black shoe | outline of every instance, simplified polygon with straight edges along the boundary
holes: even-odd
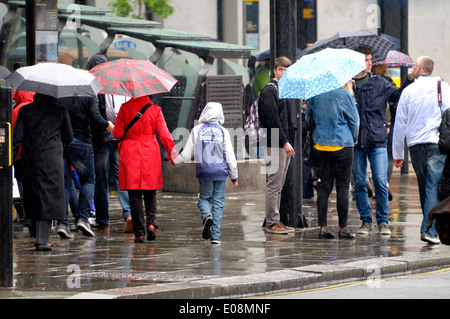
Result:
[[[147,240],[150,241],[155,240],[156,238],[156,229],[154,225],[150,224],[147,228]]]
[[[339,238],[342,239],[351,239],[356,237],[356,235],[350,231],[345,232],[341,231],[339,231]]]
[[[335,238],[335,235],[333,233],[329,232],[330,231],[325,232],[321,230],[319,232],[319,239],[331,239]]]
[[[211,217],[209,216],[204,219],[203,224],[202,238],[205,239],[210,239],[211,237],[211,227],[213,223],[213,221]]]
[[[35,244],[36,250],[37,251],[51,251],[52,249],[51,245],[45,244]]]

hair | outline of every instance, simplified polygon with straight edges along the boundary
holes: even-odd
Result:
[[[421,67],[423,71],[424,72],[431,75],[434,69],[434,63],[433,59],[427,56],[422,56],[417,59],[417,62]]]
[[[342,88],[348,91],[353,95],[351,96],[354,96],[353,85],[352,81],[348,81]]]
[[[276,69],[280,66],[288,68],[289,67],[292,65],[292,61],[288,58],[284,56],[283,56],[276,58],[274,65],[274,69]]]
[[[355,51],[359,52],[365,55],[369,55],[369,54],[373,56],[373,50],[369,47],[365,46],[361,46],[359,47],[355,50]]]
[[[386,75],[387,71],[386,69],[386,65],[384,64],[378,64],[380,65],[375,65],[372,67],[372,71],[373,71],[379,75],[383,76]]]

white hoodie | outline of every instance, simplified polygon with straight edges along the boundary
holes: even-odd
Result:
[[[225,121],[221,103],[209,102],[205,107],[200,116],[199,123],[192,130],[184,146],[183,152],[174,160],[174,166],[180,166],[184,163],[189,163],[195,157],[197,176],[200,182],[207,181],[225,180],[228,175],[233,182],[238,179],[238,173],[237,164],[229,132],[221,126]],[[211,157],[209,161],[207,157]]]

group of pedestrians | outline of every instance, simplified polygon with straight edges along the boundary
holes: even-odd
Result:
[[[389,226],[388,152],[388,130],[386,126],[386,115],[387,105],[398,105],[394,122],[392,149],[396,167],[401,167],[404,156],[404,139],[409,147],[412,163],[417,176],[423,216],[423,220],[420,232],[422,241],[433,244],[439,243],[434,225],[428,230],[428,212],[439,203],[438,190],[446,156],[439,152],[438,145],[439,136],[438,131],[443,112],[450,107],[450,94],[448,84],[436,77],[431,76],[434,64],[430,57],[419,57],[401,87],[392,86],[384,77],[372,72],[372,50],[367,47],[362,47],[357,50],[365,55],[366,69],[357,75],[342,88],[321,94],[309,99],[305,115],[306,121],[314,121],[313,138],[314,142],[313,157],[317,182],[317,202],[319,238],[336,238],[335,233],[328,228],[327,219],[329,195],[336,184],[336,205],[339,222],[339,238],[355,238],[356,234],[348,229],[347,224],[351,178],[353,177],[355,199],[362,226],[356,231],[360,235],[366,235],[372,232],[376,222],[380,235],[392,235]],[[269,114],[270,121],[265,124],[269,132],[273,129],[278,129],[280,133],[278,157],[281,163],[279,172],[273,175],[268,174],[266,196],[266,231],[272,233],[287,234],[293,230],[279,222],[279,203],[285,176],[284,165],[289,165],[289,157],[296,153],[291,148],[293,138],[289,134],[292,123],[289,119],[287,100],[279,100],[276,88],[263,90],[261,96],[260,119],[265,120],[265,114]],[[369,162],[375,191],[375,222],[373,220],[372,206],[369,200],[367,181],[368,162]],[[277,62],[286,58],[278,58],[273,69],[275,85],[280,78]],[[272,162],[274,151],[269,145],[266,153]],[[438,99],[438,89],[442,98]],[[283,71],[290,65],[286,64]]]
[[[57,233],[63,238],[72,238],[68,223],[68,204],[72,183],[72,168],[76,169],[81,186],[75,216],[77,229],[87,236],[95,236],[88,221],[92,200],[96,207],[96,228],[109,229],[109,171],[111,167],[119,188],[119,195],[127,232],[133,232],[137,243],[155,239],[158,226],[156,200],[156,190],[162,188],[162,176],[160,142],[167,153],[169,161],[175,168],[194,159],[199,186],[198,206],[201,213],[202,237],[220,245],[220,230],[225,198],[225,181],[230,178],[234,187],[238,186],[238,169],[232,143],[228,131],[222,127],[225,120],[221,103],[210,102],[204,107],[197,125],[192,130],[180,155],[177,151],[160,107],[152,102],[149,96],[131,98],[115,110],[115,97],[102,94],[92,97],[68,97],[57,100],[37,93],[30,104],[20,109],[14,128],[14,158],[22,157],[22,177],[24,206],[27,217],[32,220],[31,234],[36,238],[35,245],[37,250],[52,250],[48,242],[53,219],[57,221]],[[372,50],[362,46],[359,51],[365,55],[366,69],[357,75],[343,87],[311,98],[307,103],[306,120],[315,122],[313,157],[317,179],[317,201],[319,238],[335,238],[335,234],[327,225],[328,201],[334,185],[336,185],[339,238],[352,238],[356,236],[347,226],[350,182],[353,174],[355,199],[362,223],[357,234],[369,234],[374,224],[367,186],[367,162],[370,163],[375,192],[376,222],[380,235],[389,235],[388,166],[386,115],[387,103],[398,104],[393,135],[393,155],[396,167],[402,167],[405,136],[418,181],[423,217],[421,240],[431,243],[438,243],[435,228],[428,229],[428,212],[439,203],[438,189],[445,160],[437,145],[439,138],[438,131],[443,112],[450,107],[450,89],[447,83],[431,76],[434,64],[430,57],[419,57],[401,88],[394,87],[384,78],[372,72]],[[269,233],[288,234],[296,231],[280,221],[281,195],[291,157],[295,155],[294,145],[295,131],[289,101],[278,97],[278,82],[292,62],[286,56],[275,59],[273,70],[274,77],[260,93],[259,121],[267,130],[265,157],[267,168],[265,231]],[[107,60],[103,55],[98,54],[93,56],[85,68],[89,69]]]
[[[147,240],[155,240],[158,226],[157,216],[156,191],[163,187],[161,160],[160,141],[168,154],[168,160],[175,166],[180,166],[194,157],[200,186],[199,207],[203,224],[202,237],[211,240],[211,244],[220,244],[220,230],[225,197],[225,181],[229,175],[234,187],[238,186],[238,170],[229,132],[221,126],[225,122],[221,103],[208,103],[200,117],[200,124],[194,128],[182,153],[178,155],[160,107],[152,102],[149,96],[131,98],[123,104],[115,105],[116,97],[104,94],[88,97],[75,96],[56,99],[47,95],[37,94],[15,110],[17,118],[14,124],[13,146],[15,163],[19,171],[17,158],[21,158],[22,165],[20,182],[23,186],[22,195],[26,217],[31,220],[30,233],[35,239],[36,250],[49,251],[53,249],[48,243],[53,221],[56,221],[56,232],[64,239],[74,238],[69,225],[68,209],[70,193],[73,189],[72,169],[76,170],[80,186],[77,202],[73,211],[76,227],[84,236],[93,237],[94,233],[89,222],[89,215],[93,200],[96,208],[96,220],[92,225],[98,229],[109,229],[109,171],[111,167],[119,189],[119,199],[122,206],[126,232],[133,232],[137,243],[142,243],[147,233]],[[100,54],[94,54],[86,66],[88,70],[98,64],[106,62],[106,58]]]

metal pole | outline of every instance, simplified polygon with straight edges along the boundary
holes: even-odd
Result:
[[[290,106],[290,111],[295,127],[295,141],[293,147],[297,155],[291,159],[291,163],[288,170],[285,183],[282,192],[280,211],[280,219],[286,225],[293,227],[305,227],[305,220],[302,214],[302,169],[301,146],[301,105],[299,100],[292,100]],[[296,61],[297,43],[297,0],[271,0],[270,7],[271,37],[271,65],[273,66],[274,60],[280,56],[286,56],[294,62]]]
[[[12,167],[4,165],[0,170],[0,287],[13,287],[13,230],[12,209],[13,205],[12,182]],[[0,122],[12,123],[12,92],[11,88],[0,88]],[[7,151],[6,146],[2,146],[2,152]]]
[[[26,0],[26,58],[26,62],[28,66],[34,65],[36,62],[36,34],[35,30],[36,22],[36,10],[35,12],[36,4],[36,0]]]

